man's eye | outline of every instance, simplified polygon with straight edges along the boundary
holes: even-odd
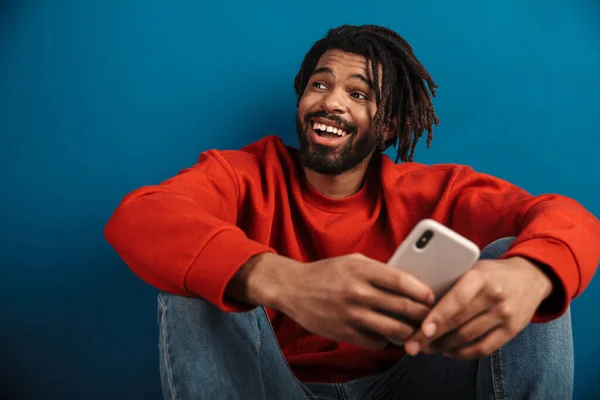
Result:
[[[362,93],[358,92],[354,92],[350,95],[353,97],[360,100],[367,100],[368,98],[367,96]]]
[[[313,87],[320,89],[326,89],[326,86],[322,83],[318,82],[314,82],[313,85]]]

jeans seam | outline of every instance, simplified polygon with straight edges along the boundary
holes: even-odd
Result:
[[[262,336],[260,326],[260,324],[258,320],[259,317],[255,315],[255,318],[258,332],[257,339],[255,345],[256,350],[258,355],[259,355],[262,343]],[[257,310],[253,311],[256,312],[256,311]]]
[[[159,293],[157,297],[158,297],[158,301],[163,310],[163,312],[166,308],[166,304],[161,294]]]
[[[408,371],[415,361],[419,355],[417,355],[417,356],[413,358],[403,372],[399,374],[398,375],[394,382],[381,392],[377,393],[374,394],[366,398],[365,400],[379,400],[384,399],[384,395],[385,397],[400,381]]]
[[[334,384],[339,397],[340,397],[341,400],[348,400],[348,397],[346,392],[342,385],[338,383],[336,383]]]
[[[502,366],[500,354],[501,349],[496,351],[490,356],[491,363],[492,383],[493,384],[494,394],[496,400],[502,400],[506,398],[504,390],[504,387],[502,375]]]
[[[287,367],[289,372],[292,376],[298,387],[305,395],[309,400],[316,399],[312,394],[308,393],[304,385],[295,375],[292,370],[292,369],[284,355],[276,336],[275,332],[270,320],[267,312],[265,308],[261,306],[262,307],[258,307],[259,312],[264,312],[264,317],[267,323],[267,329],[270,329],[270,332],[273,336],[278,349],[283,359],[284,363]],[[257,326],[259,331],[259,337],[263,336],[261,330],[263,328],[260,322],[261,319],[256,315]],[[260,357],[260,352],[257,356]]]
[[[168,344],[167,335],[168,334],[167,327],[167,321],[165,317],[167,309],[166,305],[159,295],[159,300],[162,304],[164,309],[161,319],[162,330],[163,338],[163,356],[165,360],[165,366],[169,387],[171,394],[171,399],[176,400],[177,396],[175,387],[173,379],[172,371],[170,365],[170,360],[168,348],[169,348]]]

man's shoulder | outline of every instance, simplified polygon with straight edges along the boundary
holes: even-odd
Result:
[[[273,154],[289,154],[291,148],[285,145],[284,141],[278,136],[274,135],[270,135],[262,138],[250,144],[246,145],[239,150],[239,152],[248,154],[258,158],[264,158],[265,156],[269,156]]]
[[[427,164],[415,162],[406,162],[398,164],[395,163],[386,157],[382,163],[382,169],[384,173],[392,177],[408,177],[417,175],[436,176],[454,176],[458,174],[462,171],[469,168],[465,165],[448,163],[431,164]]]
[[[272,166],[291,162],[294,155],[295,149],[285,145],[283,141],[280,137],[273,135],[269,135],[249,144],[245,145],[238,149],[223,149],[225,150],[213,149],[206,151],[224,159],[234,170],[242,172],[249,172],[253,170],[262,170],[266,165]]]

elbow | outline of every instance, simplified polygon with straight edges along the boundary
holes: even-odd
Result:
[[[142,198],[148,194],[148,190],[142,188],[128,194],[122,199],[110,216],[104,227],[104,237],[107,242],[118,251],[118,247],[120,242],[120,238],[127,236],[127,227],[132,225],[130,220],[131,218],[131,213],[127,212],[126,209],[129,205],[136,203],[141,198]]]
[[[111,246],[115,247],[117,234],[119,230],[120,219],[118,214],[119,209],[117,209],[110,217],[106,223],[104,227],[104,238]]]
[[[123,205],[119,205],[117,208],[109,218],[104,227],[104,232],[103,230],[104,237],[108,244],[112,247],[119,253],[122,244],[121,239],[127,235],[126,228],[128,224],[122,210]]]
[[[148,227],[148,221],[156,218],[158,203],[154,200],[160,200],[165,197],[173,197],[173,193],[167,189],[156,186],[143,186],[125,195],[119,203],[105,224],[103,233],[106,241],[123,257],[123,253],[129,253],[134,245],[139,244],[139,237],[147,233]]]

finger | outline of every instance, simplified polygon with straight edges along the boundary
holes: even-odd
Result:
[[[414,324],[419,323],[424,320],[431,310],[431,308],[410,298],[398,295],[373,287],[371,292],[363,299],[362,304],[370,308],[375,309],[393,318],[401,318],[409,320]]]
[[[464,309],[452,315],[448,319],[436,323],[436,330],[434,334],[427,338],[425,342],[421,342],[424,350],[430,345],[439,346],[442,340],[449,340],[453,341],[460,340],[460,336],[456,336],[457,332],[467,325],[476,322],[481,318],[488,315],[496,315],[490,312],[494,304],[490,302],[487,296],[485,296],[484,289],[481,289],[476,295],[474,299],[468,303]],[[499,319],[494,317],[490,317],[496,325],[500,323]],[[429,322],[424,322],[424,324]]]
[[[346,301],[351,304],[357,305],[361,307],[372,309],[396,319],[401,318],[410,321],[414,324],[419,325],[431,310],[430,307],[411,299],[368,284],[354,283],[346,293]]]
[[[456,350],[450,353],[451,356],[460,360],[469,360],[476,359],[488,356],[498,349],[510,340],[513,336],[509,329],[504,327],[500,327],[493,330],[486,335],[482,340],[465,347]]]
[[[393,318],[401,318],[411,322],[412,324],[417,325],[428,315],[431,310],[430,307],[406,297],[395,294],[384,289],[368,285],[355,284],[347,295],[349,296],[348,300],[354,304],[376,310]]]
[[[389,341],[382,337],[374,334],[366,329],[357,327],[350,330],[346,335],[343,341],[372,350],[379,350],[384,348],[388,345]]]
[[[368,268],[369,274],[367,278],[369,282],[383,289],[409,297],[416,301],[420,302],[427,305],[432,305],[435,299],[432,290],[428,286],[412,275],[403,271],[391,267],[385,264],[379,263],[382,268]]]
[[[392,318],[388,316],[371,310],[366,309],[361,311],[360,314],[351,321],[351,324],[356,328],[361,329],[366,329],[375,333],[393,342],[402,342],[414,332],[414,328],[407,324],[397,319]]]
[[[362,326],[357,326],[353,328],[355,330],[357,337],[359,337],[362,342],[362,346],[372,350],[379,350],[385,348],[389,344],[389,340],[377,333],[366,327]]]
[[[444,297],[439,302],[432,310],[423,322],[420,329],[410,340],[405,347],[407,352],[412,355],[416,355],[420,350],[426,347],[429,342],[447,333],[452,329],[458,326],[468,318],[473,318],[473,316],[485,310],[486,302],[475,301],[473,305],[469,306],[484,286],[484,280],[481,275],[475,270],[466,273]],[[469,315],[462,315],[465,311],[469,312]]]
[[[497,314],[487,312],[475,318],[454,330],[434,341],[432,341],[431,346],[434,350],[442,352],[452,352],[457,349],[473,344],[475,341],[480,339],[488,333],[497,328],[502,324],[502,320],[498,318]]]

